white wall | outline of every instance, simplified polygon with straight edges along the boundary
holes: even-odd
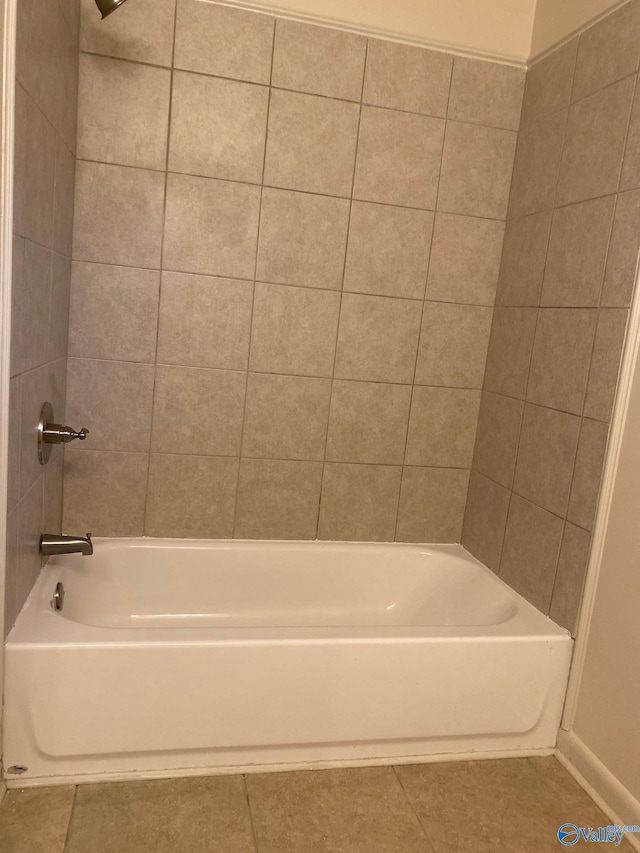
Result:
[[[622,4],[621,0],[537,0],[530,53],[530,57],[535,57],[583,27],[597,17],[611,9]]]
[[[529,57],[535,0],[258,0],[246,2],[242,0],[226,0],[226,5],[236,5],[282,13],[368,32],[377,32],[407,41],[440,46],[502,59],[524,62]]]
[[[582,743],[627,790],[636,801],[640,801],[640,679],[637,674],[640,654],[640,355],[637,361],[615,483],[592,619],[588,636],[585,662],[579,689],[572,731]]]

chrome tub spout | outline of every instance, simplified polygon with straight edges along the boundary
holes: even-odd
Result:
[[[91,535],[89,532],[86,537],[63,535],[42,534],[40,541],[40,553],[44,556],[51,556],[63,554],[80,553],[86,556],[93,554],[93,545],[91,541]]]

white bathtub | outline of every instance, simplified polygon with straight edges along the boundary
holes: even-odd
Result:
[[[555,745],[571,655],[571,638],[458,546],[431,546],[133,539],[96,541],[94,557],[67,556],[50,559],[8,638],[6,649],[4,762],[10,786],[110,778],[151,777],[316,766],[435,760],[456,757],[548,753]],[[63,582],[66,594],[63,612],[55,613],[50,604],[57,581]],[[28,768],[19,775],[11,772],[12,765]]]

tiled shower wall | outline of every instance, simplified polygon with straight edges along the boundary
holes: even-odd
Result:
[[[640,45],[640,4],[634,0],[528,70],[494,319],[484,384],[462,543],[534,604],[564,626],[574,629],[582,592],[625,331],[632,298],[640,234],[640,95],[636,90]]]
[[[62,452],[58,447],[45,470],[38,464],[36,431],[41,405],[46,399],[53,403],[56,417],[64,418],[67,341],[73,214],[77,100],[79,0],[17,0],[14,220],[11,349],[9,472],[5,606],[5,627],[8,632],[40,571],[39,538],[43,530],[59,532],[61,523],[62,501]]]
[[[191,0],[135,0],[101,23],[92,0],[82,5],[78,150],[67,397],[69,422],[90,428],[89,439],[66,450],[63,527],[69,532],[109,535],[446,541],[460,540],[498,275],[524,82],[524,71]]]

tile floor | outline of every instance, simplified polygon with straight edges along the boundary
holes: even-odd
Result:
[[[559,826],[565,822],[598,827],[610,822],[553,757],[390,767],[162,780],[158,781],[67,786],[9,791],[0,807],[0,852],[5,853],[281,853],[504,853],[543,853],[563,850],[555,835]],[[631,848],[581,843],[576,846],[594,850]]]

